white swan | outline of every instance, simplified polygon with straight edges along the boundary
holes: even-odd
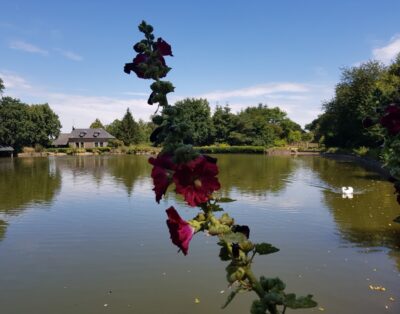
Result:
[[[342,187],[342,198],[347,198],[352,199],[353,197],[353,188],[351,187]]]
[[[353,187],[348,186],[350,187],[345,188],[347,187],[342,187],[342,193],[345,194],[353,194]]]

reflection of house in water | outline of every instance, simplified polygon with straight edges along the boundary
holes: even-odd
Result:
[[[0,143],[0,157],[13,157],[14,150],[15,149],[10,146],[8,146],[2,145]]]

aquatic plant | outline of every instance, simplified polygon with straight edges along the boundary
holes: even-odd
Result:
[[[230,262],[226,268],[226,277],[232,290],[223,307],[224,309],[240,291],[254,291],[258,297],[251,306],[250,312],[254,314],[269,313],[274,314],[285,313],[286,309],[311,308],[317,305],[310,295],[298,297],[293,293],[286,293],[284,283],[278,278],[256,277],[252,270],[253,259],[257,255],[269,255],[280,250],[269,243],[253,243],[250,239],[250,227],[236,224],[235,220],[227,213],[217,214],[224,210],[220,204],[234,201],[233,199],[216,196],[215,192],[221,188],[217,176],[219,171],[216,158],[201,154],[190,145],[185,145],[183,141],[189,126],[177,119],[179,112],[179,108],[169,104],[166,95],[174,91],[172,82],[160,80],[166,76],[171,69],[166,63],[164,56],[173,56],[171,46],[162,38],[155,39],[152,26],[143,21],[139,26],[139,31],[143,33],[145,38],[135,44],[133,48],[136,54],[131,63],[125,64],[124,70],[127,74],[135,73],[138,78],[153,80],[148,104],[152,105],[157,104],[157,113],[161,106],[162,114],[154,115],[153,120],[157,127],[149,138],[154,144],[163,146],[156,158],[149,158],[149,163],[153,165],[151,175],[154,185],[155,198],[158,203],[165,194],[170,186],[174,184],[176,193],[182,195],[189,206],[200,208],[192,220],[184,221],[174,207],[170,207],[166,211],[168,217],[167,224],[173,244],[179,247],[183,254],[188,255],[191,238],[201,231],[218,238],[220,260]]]

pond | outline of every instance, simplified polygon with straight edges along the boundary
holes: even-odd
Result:
[[[186,220],[196,215],[195,209],[189,208],[171,192],[160,204],[155,203],[150,175],[151,168],[145,156],[80,156],[72,157],[22,159],[0,159],[0,301],[2,314],[133,313],[143,314],[152,313],[180,314],[195,313],[249,313],[250,303],[257,297],[251,293],[238,295],[225,311],[220,309],[229,292],[225,275],[226,262],[220,262],[215,238],[199,234],[192,240],[188,256],[183,256],[170,241],[166,221],[165,209],[173,204]],[[219,155],[221,194],[238,200],[224,206],[237,223],[251,226],[251,240],[269,242],[281,249],[279,253],[255,258],[254,270],[257,275],[278,276],[286,282],[288,292],[314,295],[320,307],[312,310],[287,311],[291,313],[400,313],[400,226],[392,222],[400,211],[393,194],[393,186],[376,175],[352,163],[310,156],[296,157],[252,155]],[[342,198],[341,186],[352,186],[355,191],[353,199]],[[373,291],[369,286],[385,288]]]

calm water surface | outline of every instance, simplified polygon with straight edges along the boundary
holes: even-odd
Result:
[[[226,262],[219,261],[216,239],[199,234],[193,239],[188,256],[180,255],[171,243],[166,225],[165,209],[173,204],[187,220],[197,214],[171,193],[160,205],[155,203],[149,174],[151,169],[145,156],[100,156],[40,159],[0,159],[0,306],[2,314],[23,314],[158,313],[175,314],[198,313],[248,313],[254,294],[240,294],[226,310],[219,310],[229,292],[225,278]],[[400,207],[396,204],[391,184],[350,162],[342,162],[316,157],[269,157],[257,155],[219,155],[222,194],[239,200],[224,207],[241,224],[249,224],[253,241],[267,241],[282,249],[279,253],[255,259],[255,273],[281,277],[287,284],[287,292],[313,293],[321,309],[290,312],[297,313],[323,312],[328,313],[400,313],[400,228],[391,221],[400,213]],[[353,199],[342,199],[341,186],[353,186],[356,193]],[[369,285],[385,287],[385,291],[370,290]],[[201,300],[195,305],[194,298]]]

